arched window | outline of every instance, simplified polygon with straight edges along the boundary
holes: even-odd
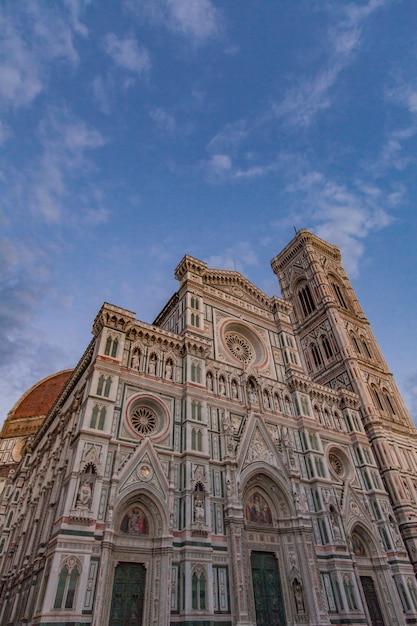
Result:
[[[91,415],[90,424],[90,428],[96,429],[97,428],[100,430],[104,430],[106,414],[106,408],[104,407],[100,408],[99,405],[95,405],[92,411]]]
[[[78,563],[74,558],[70,558],[62,567],[60,571],[54,605],[54,609],[73,609],[76,591],[80,573]]]
[[[332,282],[331,284],[337,300],[341,307],[345,309],[348,309],[343,293],[343,292],[339,284],[335,282]]]
[[[107,356],[110,355],[111,347],[112,343],[112,339],[110,335],[107,337],[104,354]]]
[[[312,313],[316,307],[309,287],[306,283],[298,292],[298,296],[304,316],[306,317]]]
[[[100,411],[98,425],[98,429],[100,430],[104,430],[106,414],[106,408],[104,407],[102,407]]]
[[[191,448],[194,450],[196,450],[196,431],[194,427],[191,432]]]
[[[118,340],[117,336],[114,340],[110,334],[107,338],[104,353],[107,356],[116,357],[117,353],[118,344]]]
[[[109,397],[110,391],[110,389],[112,381],[111,377],[108,377],[105,383],[104,391],[104,395],[105,397]]]
[[[321,341],[322,345],[325,355],[328,360],[333,357],[333,350],[329,341],[329,340],[326,336],[322,336]]]
[[[201,402],[198,402],[193,400],[191,404],[191,408],[192,418],[193,419],[201,421],[202,417],[201,406]]]
[[[197,610],[206,610],[206,578],[204,572],[200,566],[194,572],[192,576],[192,609]]]
[[[200,383],[201,381],[201,369],[199,364],[192,363],[191,368],[191,380],[194,382]]]
[[[361,337],[361,341],[364,351],[364,352],[369,359],[373,358],[372,357],[370,350],[366,341],[363,337]]]
[[[98,380],[97,391],[96,390],[97,395],[101,395],[103,391],[103,387],[104,385],[105,379],[103,375],[101,375]]]
[[[382,403],[380,395],[377,389],[373,386],[372,385],[371,389],[374,401],[374,404],[376,408],[382,411],[384,411],[384,407]]]
[[[321,353],[319,348],[316,344],[312,344],[311,347],[311,352],[315,366],[320,367],[323,363],[323,361]]]
[[[355,350],[358,354],[361,354],[361,349],[357,339],[354,333],[352,331],[350,334],[350,338]]]
[[[396,412],[394,404],[390,397],[388,393],[384,390],[383,394],[388,410],[392,415],[396,415]]]
[[[197,449],[198,451],[202,451],[202,433],[200,429],[199,429],[197,433]]]
[[[92,411],[90,422],[90,427],[95,429],[97,424],[97,419],[99,411],[99,409],[98,405],[95,405]]]

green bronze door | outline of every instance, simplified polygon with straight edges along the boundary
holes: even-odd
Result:
[[[252,576],[256,615],[256,622],[257,626],[286,626],[285,612],[282,595],[278,566],[275,557],[272,553],[260,552],[252,552],[251,557]]]
[[[143,603],[144,597],[146,572],[145,568],[142,564],[130,563],[120,563],[116,568],[112,595],[112,599],[109,626],[142,626],[143,622]]]
[[[369,576],[360,576],[360,578],[369,614],[371,620],[372,626],[385,626],[380,606],[378,600],[373,579]]]

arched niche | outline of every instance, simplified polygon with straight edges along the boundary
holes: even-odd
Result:
[[[243,485],[243,500],[245,525],[248,529],[257,527],[267,530],[272,530],[278,526],[280,520],[287,518],[291,515],[292,508],[289,499],[284,490],[276,479],[263,472],[258,472],[249,475]]]

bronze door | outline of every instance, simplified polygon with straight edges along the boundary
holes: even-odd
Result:
[[[368,576],[360,576],[362,586],[372,626],[385,626],[374,584],[372,577]]]
[[[130,563],[120,563],[116,568],[112,595],[112,599],[109,626],[142,626],[143,622],[143,606],[145,587],[146,572],[145,568],[142,564]]]
[[[286,621],[279,574],[278,567],[275,557],[272,553],[260,552],[252,552],[251,557],[252,576],[256,615],[256,622],[257,626],[286,626]]]

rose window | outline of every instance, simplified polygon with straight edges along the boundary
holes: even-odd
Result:
[[[226,334],[225,339],[226,344],[231,353],[239,360],[244,363],[249,363],[253,358],[253,350],[249,342],[241,335],[235,332],[230,332]]]
[[[338,457],[334,454],[330,454],[329,457],[329,462],[334,472],[339,476],[343,476],[344,472],[344,468],[342,463]]]
[[[135,408],[134,408],[130,415],[130,422],[132,426],[139,434],[144,435],[148,435],[153,433],[156,429],[158,425],[158,419],[154,411],[148,407],[144,406],[140,406]]]

